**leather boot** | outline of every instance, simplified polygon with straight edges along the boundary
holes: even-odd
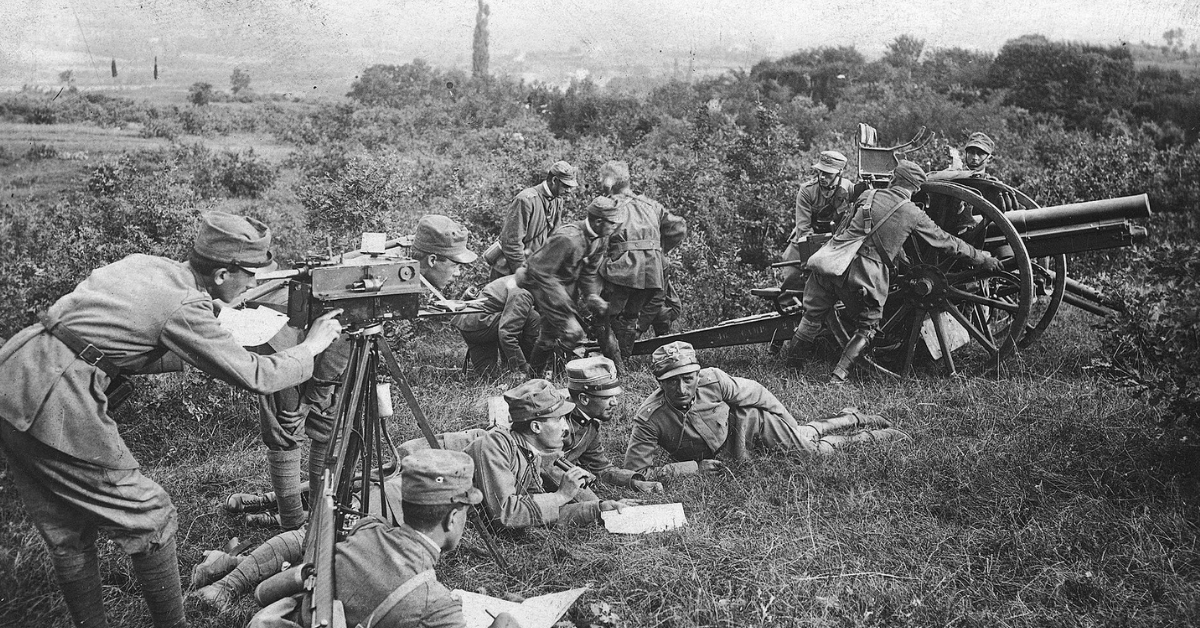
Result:
[[[544,377],[548,367],[554,356],[554,349],[539,345],[533,347],[528,363],[534,377]]]
[[[275,492],[265,493],[237,493],[229,495],[224,504],[225,511],[232,514],[239,514],[264,511],[275,509],[277,504]]]
[[[845,382],[849,374],[849,370],[855,361],[859,356],[870,344],[870,338],[861,334],[856,334],[850,341],[845,348],[838,363],[833,370],[830,381],[831,384],[841,384]]]

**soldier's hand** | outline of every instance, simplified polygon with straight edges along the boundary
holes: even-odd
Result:
[[[592,294],[587,297],[585,304],[589,312],[596,316],[603,316],[606,312],[608,308],[608,302],[598,295]]]
[[[294,597],[285,597],[263,608],[256,613],[247,624],[247,628],[301,628],[299,624],[284,618],[296,608],[297,602]]]
[[[700,460],[698,464],[698,469],[701,474],[709,475],[719,473],[725,470],[726,468],[725,464],[719,460],[713,459]]]
[[[562,474],[559,480],[559,485],[557,493],[568,500],[573,499],[577,493],[581,490],[589,473],[581,467],[576,466]]]
[[[335,318],[342,313],[343,309],[336,309],[317,318],[310,327],[302,344],[307,346],[314,356],[322,352],[335,340],[339,337],[342,331],[342,324]]]
[[[644,481],[638,480],[633,480],[632,485],[637,491],[644,493],[663,493],[664,489],[663,484],[659,482]]]
[[[985,251],[983,252],[984,258],[979,265],[982,268],[990,272],[997,272],[1003,270],[1002,262],[997,258]]]

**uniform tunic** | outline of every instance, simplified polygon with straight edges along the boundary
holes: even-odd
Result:
[[[107,413],[109,377],[100,368],[87,364],[39,324],[23,329],[0,349],[0,421],[0,442],[29,513],[50,547],[87,545],[101,527],[128,553],[140,553],[170,539],[176,528],[176,511],[162,487],[140,474],[137,463]],[[302,382],[311,376],[313,358],[306,347],[298,347],[266,357],[247,352],[217,322],[214,302],[188,264],[146,255],[134,255],[96,270],[71,293],[56,301],[47,315],[97,347],[126,373],[147,373],[181,369],[181,360],[236,386],[264,394]]]
[[[601,289],[598,269],[608,238],[596,236],[586,220],[561,225],[541,248],[527,259],[525,275],[518,285],[530,292],[543,317],[538,346],[548,346],[558,340],[573,344],[579,338],[560,338],[576,311],[573,300],[574,293],[578,291],[581,297],[600,294]]]
[[[347,625],[354,626],[366,622],[373,610],[395,590],[417,574],[434,568],[440,557],[441,550],[425,535],[406,525],[392,527],[373,518],[357,526],[346,540],[337,544],[335,557],[336,593],[344,605]],[[453,597],[449,589],[435,579],[430,579],[414,589],[386,614],[373,619],[372,626],[382,628],[463,628],[465,624],[461,602]]]
[[[628,209],[628,216],[619,231],[610,237],[607,256],[600,270],[601,277],[608,283],[639,289],[662,289],[665,260],[664,250],[668,250],[681,241],[686,233],[682,220],[674,216],[660,204],[645,196],[627,191],[613,196],[618,205]]]
[[[546,491],[545,478],[553,478],[553,474],[540,472],[548,466],[537,453],[533,451],[521,437],[507,430],[494,430],[473,441],[465,450],[475,462],[474,484],[482,493],[484,510],[492,525],[511,530],[562,523],[579,524],[595,521],[599,516],[599,502],[595,495],[586,489],[577,494],[574,501],[559,508],[556,497]]]
[[[483,313],[466,314],[457,316],[451,322],[460,331],[468,348],[468,355],[476,372],[481,373],[496,367],[498,353],[502,364],[511,369],[523,369],[526,364],[526,353],[531,350],[540,329],[541,316],[534,309],[533,295],[528,291],[517,286],[514,277],[503,277],[490,282],[481,292]]]
[[[781,257],[781,261],[795,261],[803,257],[796,242],[813,233],[830,233],[841,219],[849,206],[849,182],[839,177],[838,183],[833,189],[828,191],[822,188],[818,180],[812,180],[803,185],[797,194],[795,208],[795,226],[789,237],[789,243]],[[800,267],[791,266],[781,268],[782,287],[786,289],[799,288],[803,273]]]
[[[694,473],[700,460],[712,458],[723,451],[738,459],[748,450],[813,450],[810,439],[801,435],[799,426],[792,415],[772,393],[753,380],[731,376],[719,369],[710,367],[699,370],[696,396],[688,411],[681,411],[667,402],[660,390],[650,395],[637,410],[623,465],[625,469],[639,473],[650,481],[683,473]],[[660,466],[653,466],[657,447],[664,449],[675,462]]]
[[[510,202],[499,237],[502,257],[493,270],[498,275],[510,275],[525,263],[528,256],[542,247],[553,231],[559,227],[562,222],[564,201],[562,197],[552,198],[546,182],[523,190]]]
[[[642,479],[635,472],[618,468],[612,463],[600,442],[599,433],[600,421],[589,417],[576,407],[568,417],[568,429],[564,439],[564,456],[571,462],[594,474],[601,481],[614,486],[631,487],[633,479]]]
[[[836,278],[812,272],[805,287],[803,301],[805,321],[818,328],[839,298],[844,302],[848,315],[854,320],[856,331],[873,334],[882,318],[889,291],[891,268],[897,258],[903,255],[903,246],[910,236],[918,237],[930,246],[977,263],[982,262],[984,254],[960,239],[945,232],[923,211],[909,200],[909,194],[889,187],[864,196],[844,231],[834,235],[833,241],[848,241],[865,236],[871,230],[869,225],[877,225],[891,207],[900,203],[894,214],[886,220],[862,246],[844,274]]]

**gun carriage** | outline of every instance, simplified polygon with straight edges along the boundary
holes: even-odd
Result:
[[[1016,351],[1034,344],[1050,325],[1063,303],[1103,316],[1122,306],[1067,275],[1067,257],[1076,253],[1130,246],[1146,238],[1147,230],[1129,221],[1151,215],[1146,194],[1045,207],[1019,190],[992,177],[965,171],[936,171],[912,198],[938,225],[977,248],[986,250],[1003,262],[1003,271],[988,272],[910,239],[894,269],[883,321],[874,341],[874,356],[861,359],[866,366],[886,376],[899,377],[912,372],[914,364],[927,357],[939,362],[947,375],[959,371],[954,354],[974,354],[978,361],[991,368]],[[770,302],[775,311],[726,321],[711,327],[639,341],[634,346],[634,354],[647,354],[666,343],[681,339],[701,348],[773,342],[790,338],[803,313],[801,291],[763,288],[750,291]],[[906,144],[887,148],[874,147],[874,130],[863,124],[858,143],[860,179],[870,187],[885,185],[897,162],[896,154],[917,149],[925,137],[924,130]],[[851,335],[835,311],[828,322],[834,338],[844,347]],[[831,236],[810,236],[810,254]],[[774,265],[803,265],[803,260]]]

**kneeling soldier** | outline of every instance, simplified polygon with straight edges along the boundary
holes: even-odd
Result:
[[[623,467],[651,479],[699,473],[714,473],[726,468],[716,456],[722,453],[735,460],[745,459],[748,451],[780,450],[829,453],[842,444],[860,441],[882,441],[905,436],[880,417],[860,414],[854,408],[846,408],[837,416],[801,425],[773,394],[756,381],[731,376],[716,367],[700,368],[692,345],[678,341],[657,348],[652,355],[652,369],[661,389],[651,394],[637,411]],[[663,448],[677,462],[653,466],[657,447]],[[842,428],[864,428],[847,436],[829,435],[830,431]]]
[[[498,365],[510,371],[523,372],[528,371],[528,360],[540,330],[541,317],[534,307],[534,299],[530,292],[517,286],[515,276],[505,276],[492,281],[484,287],[480,296],[483,300],[482,313],[462,314],[453,318],[452,323],[460,332],[467,346],[467,355],[476,374],[481,376],[497,372]]]

